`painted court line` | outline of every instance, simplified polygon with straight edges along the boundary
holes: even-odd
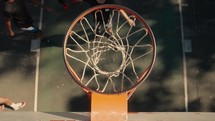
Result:
[[[183,56],[182,54],[183,60],[183,72],[184,88],[185,104],[185,109],[187,113],[188,111],[188,88],[187,75],[187,71],[186,64],[187,66],[186,61],[186,54],[184,44],[185,43],[184,32],[183,17],[182,7],[183,3],[182,5],[182,0],[180,0],[178,1],[179,5],[180,19],[181,30],[181,34],[182,48],[182,52]]]
[[[39,75],[39,67],[40,53],[38,52],[36,56],[36,68],[35,81],[35,90],[34,103],[34,111],[37,112],[38,97],[38,89]]]
[[[34,111],[37,112],[38,102],[38,91],[39,75],[39,71],[40,55],[40,40],[36,39],[31,41],[32,46],[30,47],[35,51],[33,52],[37,52],[36,57],[36,70],[35,74],[36,72],[35,77],[35,89],[34,104]],[[39,27],[40,30],[42,30],[42,26],[43,14],[43,8],[41,8],[40,11]],[[44,0],[41,0],[42,5],[44,2]]]

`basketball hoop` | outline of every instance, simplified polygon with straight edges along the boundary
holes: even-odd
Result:
[[[155,39],[153,33],[148,25],[142,17],[135,12],[125,7],[117,5],[101,5],[89,9],[84,12],[77,17],[73,22],[70,27],[67,33],[65,38],[63,47],[64,59],[66,66],[69,72],[75,81],[90,95],[95,94],[92,98],[99,94],[102,98],[106,98],[103,96],[113,96],[120,95],[124,98],[126,94],[127,98],[128,99],[137,87],[147,78],[151,71],[155,61],[156,55],[156,48]],[[121,12],[122,9],[125,12],[131,20],[135,22],[135,26],[130,26],[128,22],[125,18]],[[95,101],[98,103],[98,100]]]

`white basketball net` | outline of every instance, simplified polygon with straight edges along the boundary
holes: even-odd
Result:
[[[110,22],[112,22],[113,30],[112,34],[108,32],[107,28],[105,25],[104,16],[102,16],[103,23],[102,23],[104,30],[99,34],[96,32],[100,23],[96,21],[94,22],[87,15],[78,21],[71,31],[67,42],[68,44],[66,48],[66,55],[73,71],[76,72],[77,77],[76,77],[78,81],[85,86],[99,92],[106,93],[115,93],[120,92],[132,87],[140,81],[142,73],[149,67],[149,62],[152,58],[153,46],[150,41],[147,28],[146,28],[132,16],[128,16],[136,22],[136,26],[129,26],[128,22],[122,16],[118,10],[113,10],[110,18]],[[135,64],[136,62],[141,63],[146,63],[145,69],[139,69],[142,64]],[[145,62],[140,62],[149,56],[146,55],[150,55],[150,59]],[[97,12],[99,12],[103,15],[102,11],[98,10]],[[94,15],[95,19],[97,17],[95,13]],[[71,46],[68,45],[72,42]]]

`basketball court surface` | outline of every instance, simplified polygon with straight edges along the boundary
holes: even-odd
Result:
[[[213,16],[206,14],[214,10],[211,6],[214,2],[209,0],[203,1],[198,0],[192,1],[184,0],[137,0],[134,2],[130,0],[117,0],[116,3],[132,9],[142,16],[150,26],[156,39],[157,47],[157,56],[154,68],[146,81],[139,86],[128,102],[128,111],[131,112],[128,116],[129,121],[140,121],[144,120],[151,121],[162,121],[160,120],[171,121],[188,120],[192,119],[196,121],[210,121],[215,119],[214,110],[215,112],[214,77],[214,44],[213,25],[215,24]],[[44,3],[55,10],[55,13],[50,13],[32,5],[28,5],[29,11],[34,19],[36,24],[40,27],[50,42],[41,42],[39,50],[37,47],[38,42],[32,39],[30,34],[24,33],[14,26],[14,31],[18,34],[14,37],[9,39],[2,16],[0,20],[0,96],[8,97],[16,102],[23,101],[27,103],[25,107],[17,112],[12,111],[8,109],[0,113],[1,121],[9,121],[13,120],[22,121],[54,121],[87,120],[89,119],[90,103],[89,99],[82,89],[72,78],[67,70],[64,62],[62,49],[64,37],[72,22],[77,16],[90,6],[86,3],[82,3],[70,4],[70,9],[66,12],[56,1],[50,0],[45,0]]]

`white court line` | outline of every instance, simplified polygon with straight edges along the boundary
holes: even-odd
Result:
[[[35,80],[35,89],[34,104],[34,111],[37,112],[38,102],[38,90],[39,76],[39,70],[40,56],[40,49],[39,47],[36,55],[36,65]],[[40,12],[39,27],[40,30],[42,30],[42,26],[43,14],[43,9],[41,6]],[[37,40],[38,43],[35,44],[38,44],[40,45],[40,40]],[[44,0],[41,0],[42,5],[44,2]]]
[[[183,72],[184,88],[185,104],[185,108],[186,112],[190,111],[188,109],[188,88],[187,75],[186,60],[186,54],[184,45],[185,41],[184,34],[183,17],[182,8],[182,0],[180,0],[178,1],[179,5],[180,18],[181,30],[181,34],[182,48],[183,64]]]

